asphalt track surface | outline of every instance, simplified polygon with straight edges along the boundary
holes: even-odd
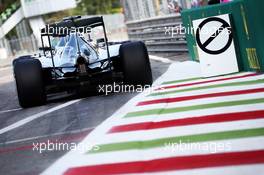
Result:
[[[47,105],[43,106],[26,109],[21,109],[17,100],[15,85],[12,74],[12,70],[11,66],[6,68],[0,68],[0,174],[7,174],[12,175],[16,174],[21,175],[28,175],[39,174],[47,168],[59,158],[65,154],[68,150],[44,151],[41,154],[39,150],[34,149],[34,145],[51,142],[52,143],[62,143],[77,144],[97,126],[111,115],[128,101],[138,93],[117,93],[106,96],[90,96],[79,100],[72,96],[59,96],[59,98],[51,100]],[[152,60],[151,63],[154,80],[161,75],[167,70],[169,63]]]

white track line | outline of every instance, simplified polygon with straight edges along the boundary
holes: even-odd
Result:
[[[15,108],[17,109],[12,109],[0,111],[0,114],[9,113],[9,112],[13,112],[18,111],[23,109],[21,108]]]
[[[12,67],[11,66],[8,66],[4,67],[0,67],[0,71],[9,70],[7,69],[12,69]]]
[[[172,63],[176,63],[175,62],[169,59],[156,56],[150,55],[150,57],[149,55],[150,59],[157,61],[159,61],[165,63],[170,63],[168,64]]]
[[[14,79],[13,75],[7,75],[5,76],[0,78],[0,83],[3,84],[10,82],[12,82]]]
[[[48,114],[61,109],[71,105],[80,101],[82,100],[80,99],[71,101],[65,103],[52,108],[47,110],[33,115],[26,118],[15,123],[4,128],[0,129],[0,134],[2,134],[17,128],[26,124],[34,120],[44,116]]]
[[[77,134],[83,132],[90,131],[88,130],[92,130],[95,128],[93,127],[89,127],[91,128],[87,128],[75,130],[72,131],[60,132],[48,135],[37,136],[28,138],[13,140],[2,143],[0,143],[0,146],[3,145],[18,143],[27,141],[36,140],[44,138],[57,136],[69,134]]]

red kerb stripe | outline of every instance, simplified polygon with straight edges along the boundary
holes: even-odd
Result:
[[[158,129],[170,127],[184,126],[188,125],[205,124],[212,123],[227,122],[243,120],[258,119],[264,118],[264,110],[260,110],[258,111],[241,112],[233,113],[218,114],[203,116],[191,117],[187,118],[170,120],[166,121],[156,122],[148,122],[138,123],[123,125],[116,126],[112,128],[109,132],[110,133],[126,132],[133,131],[145,130]]]
[[[150,173],[167,171],[171,171],[191,169],[202,168],[215,167],[230,166],[252,164],[257,164],[264,163],[264,150],[256,150],[258,151],[237,152],[225,153],[221,153],[202,155],[186,156],[158,159],[147,161],[141,161],[121,163],[105,164],[101,165],[89,166],[78,167],[69,169],[63,175],[103,175],[116,174],[139,173]]]
[[[155,90],[169,89],[173,88],[182,87],[196,85],[208,83],[215,82],[230,80],[242,78],[250,77],[258,75],[261,75],[257,73],[252,73],[254,74],[250,74],[239,76],[227,78],[216,79],[212,80],[202,81],[191,83],[183,84],[175,85],[165,86],[157,89]]]
[[[259,88],[255,89],[242,90],[234,91],[222,92],[207,94],[196,95],[190,96],[177,97],[171,98],[167,98],[152,100],[140,102],[136,105],[138,106],[141,106],[154,104],[165,103],[171,103],[185,101],[198,99],[205,98],[219,97],[223,96],[240,95],[246,94],[257,93],[264,92],[264,88]]]

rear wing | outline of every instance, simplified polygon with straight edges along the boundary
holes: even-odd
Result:
[[[63,19],[63,21],[57,23],[49,24],[46,25],[45,28],[41,29],[41,37],[42,47],[44,47],[43,36],[47,36],[48,37],[49,47],[51,48],[51,43],[50,36],[55,37],[63,37],[69,35],[72,31],[77,34],[78,32],[87,33],[92,30],[89,29],[100,26],[104,27],[103,28],[104,34],[105,44],[107,51],[108,58],[107,60],[111,63],[109,48],[107,35],[106,34],[106,30],[103,18],[102,16],[93,17],[87,18],[88,17],[83,18],[80,16],[71,16],[73,17],[68,17]],[[52,48],[50,49],[53,66],[54,71],[55,69],[54,60],[52,52]],[[78,41],[77,39],[78,53],[79,54],[80,54],[80,50]],[[112,69],[110,64],[109,64],[109,68]]]
[[[46,27],[42,29],[41,28],[41,33],[43,36],[48,35],[55,37],[60,37],[68,35],[71,31],[76,31],[86,33],[86,31],[89,31],[89,28],[95,28],[93,27],[103,26],[104,28],[104,24],[103,17],[99,17],[83,18],[79,16],[75,17],[72,17],[64,18],[63,21],[56,23],[46,25]]]

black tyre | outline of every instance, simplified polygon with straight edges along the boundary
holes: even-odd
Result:
[[[32,59],[30,55],[25,55],[27,56],[22,56],[18,58],[13,60],[13,65],[12,63],[13,67],[15,65],[17,61],[19,61],[23,59]]]
[[[46,96],[44,88],[43,77],[42,68],[41,64],[39,60],[28,57],[17,58],[13,63],[14,75],[16,82],[17,91],[18,97],[19,102],[21,107],[25,108],[30,107],[37,106],[45,104],[46,100]]]
[[[152,76],[151,68],[148,54],[147,49],[144,43],[142,42],[129,42],[121,45],[120,50],[121,63],[124,75],[124,83],[134,85],[151,85],[153,81]]]

